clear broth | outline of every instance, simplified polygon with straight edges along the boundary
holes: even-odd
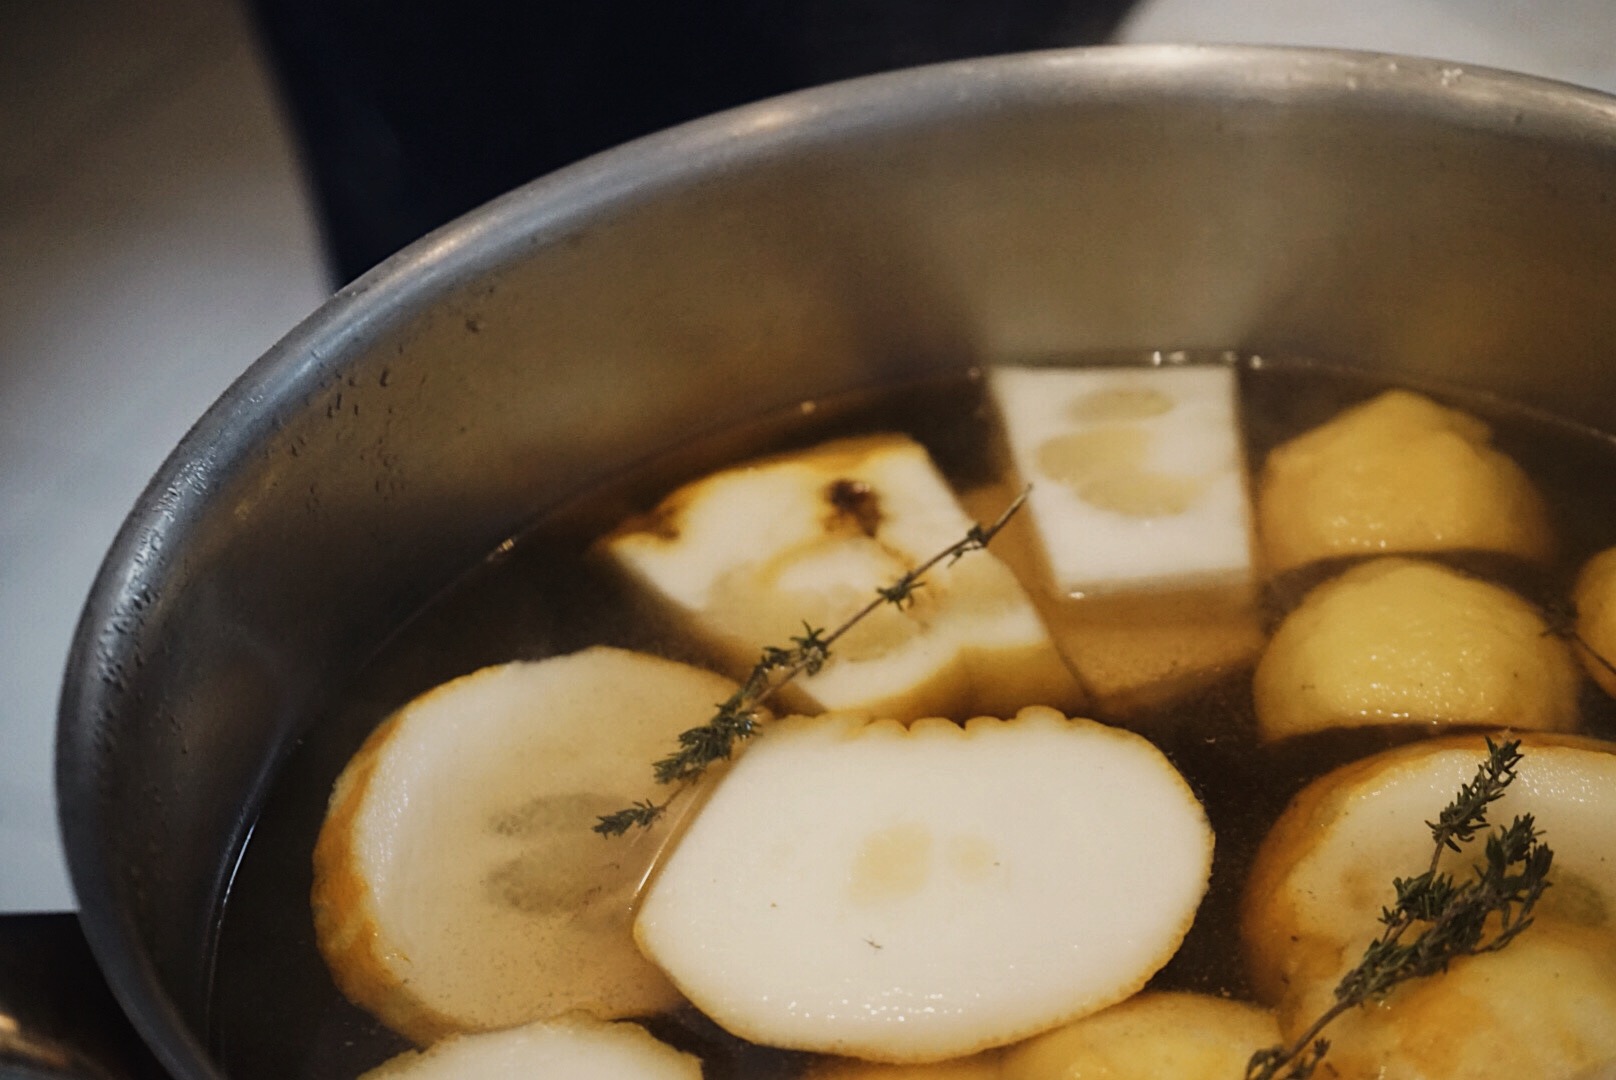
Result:
[[[522,536],[506,543],[400,629],[357,676],[337,706],[310,726],[269,790],[222,906],[214,963],[210,1048],[232,1078],[353,1078],[410,1045],[342,997],[317,951],[310,912],[311,854],[334,779],[370,730],[394,709],[433,685],[489,664],[560,654],[603,642],[699,663],[708,659],[639,608],[585,556],[591,541],[626,515],[647,509],[674,486],[738,459],[861,432],[903,430],[925,444],[956,488],[967,489],[994,481],[1004,468],[995,425],[979,379],[962,377],[816,403],[683,448],[547,514]],[[1247,997],[1234,926],[1240,889],[1256,845],[1290,798],[1307,781],[1346,761],[1425,735],[1424,729],[1376,728],[1325,734],[1266,748],[1258,746],[1247,671],[1137,724],[1161,746],[1203,798],[1219,841],[1210,889],[1186,942],[1151,985]],[[1496,444],[1527,468],[1554,508],[1563,558],[1546,572],[1495,558],[1457,558],[1464,568],[1505,582],[1538,602],[1565,596],[1577,568],[1590,554],[1616,542],[1616,500],[1589,495],[1616,490],[1616,440],[1493,399],[1420,387],[1493,423]],[[1311,363],[1208,354],[1190,359],[1237,364],[1247,453],[1254,468],[1270,448],[1385,388],[1385,382],[1356,372]],[[783,1080],[798,1075],[810,1056],[751,1046],[690,1010],[647,1021],[658,1036],[702,1056],[709,1080]],[[1583,708],[1587,731],[1616,739],[1616,706],[1585,681]],[[1300,576],[1272,583],[1268,595],[1269,616],[1277,620],[1310,583]],[[1148,363],[1151,353],[1085,358],[1110,363]]]

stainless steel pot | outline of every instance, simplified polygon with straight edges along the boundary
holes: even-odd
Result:
[[[86,932],[118,996],[175,1077],[217,1077],[204,1049],[210,944],[223,888],[276,766],[342,680],[406,615],[478,557],[557,500],[672,444],[796,401],[1007,357],[1117,347],[1227,347],[1311,354],[1401,376],[1464,382],[1616,432],[1616,101],[1558,84],[1393,57],[1241,48],[1139,47],[1039,54],[913,70],[768,101],[633,144],[532,184],[430,236],[343,291],[254,366],[189,434],[140,499],[103,566],[78,631],[62,699],[58,765],[62,824]]]

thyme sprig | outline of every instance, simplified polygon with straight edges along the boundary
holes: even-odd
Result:
[[[705,724],[681,732],[676,750],[653,764],[653,777],[658,785],[678,785],[663,801],[641,800],[616,812],[599,816],[592,830],[604,836],[616,836],[656,823],[682,789],[699,778],[711,764],[731,758],[736,743],[756,735],[759,725],[757,709],[799,674],[815,675],[831,657],[831,647],[852,628],[882,606],[889,605],[902,609],[913,602],[915,591],[925,585],[925,575],[942,563],[950,566],[969,553],[985,549],[1025,502],[1031,488],[1023,490],[991,524],[972,523],[964,537],[875,591],[876,595],[832,631],[804,624],[804,633],[792,638],[790,647],[766,646],[746,679]]]
[[[1488,826],[1487,811],[1515,779],[1521,756],[1518,739],[1499,743],[1487,738],[1488,757],[1434,822],[1427,822],[1435,847],[1424,874],[1394,881],[1395,901],[1379,915],[1383,930],[1334,989],[1334,1003],[1290,1045],[1259,1050],[1249,1061],[1245,1080],[1305,1080],[1312,1076],[1330,1047],[1320,1034],[1336,1017],[1357,1006],[1382,997],[1400,983],[1445,971],[1454,959],[1501,950],[1532,924],[1532,910],[1547,888],[1554,852],[1541,842],[1531,814],[1517,816],[1508,827],[1491,831],[1471,880],[1461,882],[1437,869],[1444,852],[1459,852]],[[1408,941],[1403,940],[1417,927],[1422,928]]]

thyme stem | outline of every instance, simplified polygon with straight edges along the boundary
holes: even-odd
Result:
[[[1577,629],[1578,612],[1574,603],[1567,600],[1544,605],[1543,612],[1548,628],[1548,633],[1568,641],[1590,657],[1609,674],[1616,678],[1616,663],[1597,650]]]
[[[830,632],[804,624],[804,634],[792,638],[790,647],[765,646],[758,661],[745,680],[705,724],[681,732],[676,750],[655,763],[652,771],[657,784],[677,786],[663,801],[642,800],[614,813],[599,816],[592,830],[604,836],[619,836],[636,827],[648,827],[660,818],[684,788],[699,778],[711,764],[731,757],[736,743],[756,734],[759,726],[756,709],[799,674],[816,674],[830,658],[831,647],[849,630],[885,604],[903,608],[924,583],[925,575],[942,563],[952,565],[967,554],[985,549],[1026,501],[1030,488],[1022,490],[998,517],[986,526],[973,522],[964,537],[903,574],[890,584],[876,589],[874,597]]]
[[[1566,636],[1612,676],[1616,676],[1616,664],[1593,647],[1573,626],[1566,632]]]

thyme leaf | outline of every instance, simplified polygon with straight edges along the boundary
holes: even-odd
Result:
[[[1394,902],[1380,913],[1382,932],[1366,949],[1360,962],[1334,987],[1334,1003],[1292,1044],[1257,1051],[1248,1062],[1245,1080],[1309,1080],[1330,1046],[1319,1035],[1337,1016],[1368,1001],[1380,999],[1402,982],[1443,972],[1455,959],[1501,950],[1533,923],[1532,910],[1548,887],[1553,856],[1530,814],[1516,816],[1509,826],[1492,830],[1486,837],[1483,854],[1468,880],[1460,881],[1438,868],[1445,851],[1459,852],[1488,826],[1487,811],[1515,779],[1521,756],[1518,739],[1497,743],[1488,737],[1486,759],[1434,822],[1427,822],[1435,848],[1426,870],[1414,878],[1393,880]]]
[[[963,538],[911,569],[890,584],[875,589],[876,596],[830,632],[804,623],[804,633],[792,638],[790,647],[766,646],[746,679],[705,724],[681,732],[676,749],[652,765],[655,783],[678,787],[661,801],[642,800],[615,812],[599,816],[592,830],[604,836],[621,836],[633,829],[648,827],[659,819],[682,789],[702,776],[710,765],[731,758],[737,743],[758,733],[758,707],[799,674],[816,675],[830,658],[832,647],[842,636],[884,604],[902,609],[913,601],[915,591],[925,584],[924,576],[943,562],[950,566],[969,553],[985,549],[1026,501],[1030,489],[1024,489],[991,524],[973,523]]]

